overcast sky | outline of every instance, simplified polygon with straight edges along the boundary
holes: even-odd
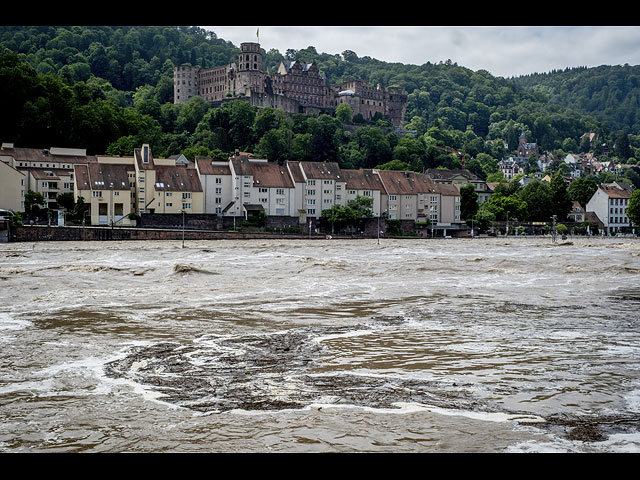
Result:
[[[570,67],[607,65],[640,64],[640,26],[418,26],[258,26],[205,26],[201,28],[214,31],[217,36],[238,46],[243,42],[258,41],[256,34],[259,30],[259,42],[266,51],[275,48],[283,54],[289,49],[303,49],[313,45],[319,53],[340,54],[347,49],[355,52],[359,57],[368,56],[382,61],[421,65],[427,62],[436,63],[448,60],[475,71],[485,69],[495,76],[509,77]]]

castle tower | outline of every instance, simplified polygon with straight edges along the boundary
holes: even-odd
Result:
[[[255,71],[262,72],[262,56],[260,52],[260,44],[251,42],[241,43],[241,52],[238,58],[238,67],[239,71]]]
[[[189,65],[184,65],[174,68],[174,104],[185,103],[192,97],[199,94],[199,80],[200,68]]]
[[[237,74],[235,85],[234,94],[250,97],[255,94],[261,95],[265,90],[265,74],[262,70],[262,56],[259,43],[247,42],[241,44],[241,51],[238,57]]]

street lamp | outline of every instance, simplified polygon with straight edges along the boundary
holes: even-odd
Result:
[[[184,248],[184,243],[185,225],[185,213],[184,209],[181,210],[182,214],[182,248]]]
[[[381,214],[379,214],[377,218],[377,244],[380,244],[380,218]],[[385,208],[384,212],[388,211]]]

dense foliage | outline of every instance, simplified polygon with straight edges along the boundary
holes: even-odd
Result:
[[[183,153],[191,161],[198,154],[223,159],[234,150],[252,151],[277,163],[288,159],[336,161],[348,168],[375,167],[422,171],[426,168],[455,168],[461,166],[461,158],[434,147],[447,146],[466,152],[466,167],[484,179],[497,172],[497,161],[514,152],[522,131],[544,151],[553,152],[559,160],[568,152],[601,152],[605,143],[616,161],[635,163],[639,157],[640,140],[635,102],[637,98],[636,67],[603,67],[533,75],[514,79],[497,78],[482,70],[475,72],[449,61],[418,66],[384,62],[346,50],[340,54],[318,53],[314,47],[281,53],[276,50],[264,51],[264,67],[273,72],[282,58],[316,62],[331,84],[347,78],[363,78],[373,85],[404,88],[408,95],[405,130],[412,134],[398,135],[383,118],[367,123],[342,107],[335,114],[306,117],[271,109],[257,109],[239,100],[214,108],[198,97],[186,104],[173,105],[173,67],[185,63],[207,67],[223,65],[235,61],[239,48],[198,27],[5,26],[0,28],[0,89],[5,93],[1,98],[0,140],[40,148],[59,146],[86,148],[89,153],[130,155],[134,147],[150,142],[157,157]],[[586,131],[597,134],[593,142],[584,139]],[[552,171],[559,169],[561,160],[552,165]]]

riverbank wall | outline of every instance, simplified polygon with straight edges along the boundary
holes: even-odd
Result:
[[[114,241],[137,240],[194,240],[243,239],[258,239],[275,238],[326,239],[325,235],[275,234],[264,232],[238,232],[203,230],[185,229],[184,232],[180,229],[138,228],[81,227],[33,226],[22,226],[14,229],[11,241],[18,242],[63,241]]]

